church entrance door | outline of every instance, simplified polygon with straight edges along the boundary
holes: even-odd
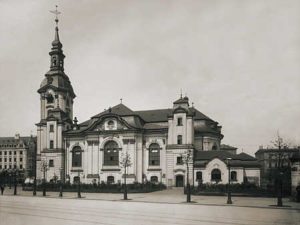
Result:
[[[183,187],[184,185],[184,179],[183,175],[177,175],[176,178],[176,187]]]

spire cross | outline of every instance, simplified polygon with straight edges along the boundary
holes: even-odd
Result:
[[[122,100],[124,99],[120,98],[120,101],[122,105]]]
[[[59,22],[58,17],[58,15],[62,13],[58,11],[57,8],[58,7],[56,4],[55,8],[56,6],[56,9],[52,11],[49,11],[54,14],[55,14],[56,18],[55,17],[56,27],[58,24],[58,20]]]
[[[180,98],[182,98],[182,87],[180,90]]]

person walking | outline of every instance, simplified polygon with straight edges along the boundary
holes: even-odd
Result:
[[[1,190],[1,195],[3,195],[4,191],[4,185],[2,183],[0,188]]]

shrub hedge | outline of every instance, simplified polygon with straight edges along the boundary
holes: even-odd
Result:
[[[98,193],[122,193],[124,190],[124,185],[117,183],[119,184],[109,184],[102,182],[103,183],[95,184],[80,184],[80,186],[81,192]],[[144,193],[162,190],[166,188],[165,184],[159,183],[154,183],[148,182],[146,183],[139,183],[127,184],[127,189],[128,193]],[[63,191],[66,192],[77,192],[78,188],[77,184],[64,183],[66,184],[63,184]],[[60,184],[58,183],[46,183],[45,185],[47,191],[51,191],[58,192],[60,191]],[[23,190],[31,191],[32,189],[32,185],[24,185]],[[37,191],[42,191],[43,189],[43,184],[39,184],[38,186],[37,184]]]

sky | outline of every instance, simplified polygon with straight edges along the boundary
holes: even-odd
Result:
[[[16,133],[26,136],[37,133],[35,124],[40,121],[40,98],[37,91],[50,65],[49,53],[54,35],[54,16],[48,10],[54,10],[56,4],[62,13],[59,17],[59,32],[65,56],[65,71],[70,79],[77,97],[74,101],[74,115],[82,122],[109,107],[119,104],[122,97],[124,104],[133,110],[171,108],[173,102],[179,98],[180,90],[187,95],[196,108],[220,124],[224,136],[222,143],[238,147],[242,151],[253,155],[260,145],[270,146],[278,131],[283,139],[295,145],[300,145],[300,0],[253,0],[249,1],[233,0],[199,0],[195,1],[165,0],[109,0],[104,1],[96,0],[0,0],[0,136],[12,136]]]

